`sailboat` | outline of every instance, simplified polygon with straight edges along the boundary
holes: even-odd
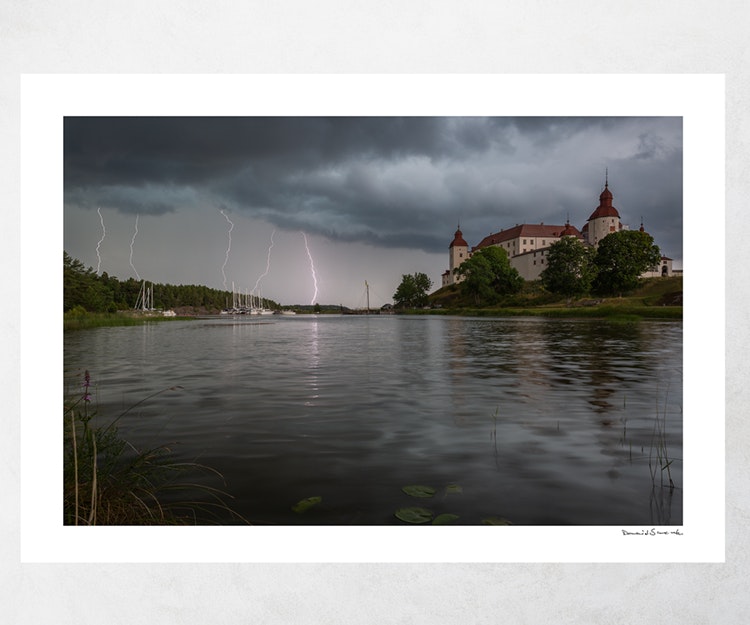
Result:
[[[140,309],[142,312],[153,311],[153,283],[150,289],[144,279],[142,283],[136,303],[134,307],[134,311]]]
[[[266,316],[269,315],[273,315],[274,311],[265,307],[263,304],[262,293],[260,293],[258,297],[258,314]]]
[[[153,282],[149,288],[145,280],[142,283],[136,303],[133,310],[140,310],[144,313],[149,312],[159,312],[154,306],[154,301]],[[172,310],[162,310],[161,314],[166,317],[176,316],[176,313]]]

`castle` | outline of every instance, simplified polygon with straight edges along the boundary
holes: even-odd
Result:
[[[459,226],[449,247],[449,269],[442,274],[442,287],[460,282],[463,277],[453,272],[474,252],[487,246],[498,246],[505,250],[512,265],[526,281],[539,279],[549,253],[549,247],[565,236],[574,236],[584,244],[596,247],[600,241],[610,233],[629,229],[621,222],[619,213],[613,205],[613,195],[608,186],[608,180],[605,176],[605,187],[599,198],[599,204],[580,231],[567,221],[565,225],[523,224],[488,235],[477,245],[470,249]],[[654,277],[675,275],[672,265],[672,259],[662,255],[660,265],[644,273],[641,277]],[[639,230],[644,231],[642,223]]]

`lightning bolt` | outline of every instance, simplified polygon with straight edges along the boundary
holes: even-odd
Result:
[[[221,270],[223,278],[223,285],[226,290],[227,280],[225,272],[226,265],[228,264],[229,257],[231,250],[231,233],[234,227],[233,223],[222,209],[220,211],[230,225],[228,232],[228,246],[226,251],[225,260]]]
[[[304,239],[305,246],[308,257],[310,261],[311,272],[313,280],[314,286],[314,293],[313,297],[311,301],[311,305],[314,304],[317,297],[318,291],[318,286],[313,259],[309,248],[307,238],[305,233],[301,232]]]
[[[255,286],[253,289],[253,293],[257,289],[262,279],[269,273],[270,267],[271,250],[272,250],[274,244],[273,239],[275,232],[275,228],[271,235],[271,240],[267,255],[267,264],[265,272],[259,277],[255,284]]]
[[[141,279],[138,273],[133,264],[133,248],[136,237],[138,233],[138,225],[139,215],[136,215],[135,226],[135,231],[130,244],[130,265],[136,275],[137,279],[139,280]]]
[[[98,260],[97,269],[97,274],[99,273],[101,264],[100,246],[104,240],[106,235],[106,231],[103,218],[101,212],[100,208],[96,208],[100,218],[102,229],[102,238],[98,242],[96,248],[96,252]]]

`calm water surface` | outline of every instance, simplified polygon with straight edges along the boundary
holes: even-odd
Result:
[[[276,316],[269,318],[221,318],[65,333],[65,374],[69,389],[77,389],[84,369],[88,369],[96,386],[96,409],[108,420],[147,396],[175,385],[183,388],[163,392],[134,408],[119,423],[121,433],[138,448],[169,444],[180,459],[201,462],[222,472],[226,484],[212,483],[233,495],[232,508],[254,523],[291,524],[400,524],[393,511],[415,505],[458,515],[458,524],[479,524],[488,517],[502,517],[518,525],[626,525],[682,524],[682,324],[676,321],[617,324],[601,321],[380,316]],[[657,417],[665,433],[675,491],[662,487],[662,471],[649,466]],[[429,485],[438,491],[430,500],[410,497],[400,489],[409,484]],[[320,495],[322,502],[301,515],[290,510],[298,500]]]

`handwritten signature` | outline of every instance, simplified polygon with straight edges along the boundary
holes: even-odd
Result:
[[[646,536],[669,535],[673,535],[682,536],[684,535],[679,528],[674,530],[657,530],[655,527],[650,529],[643,529],[636,531],[628,531],[624,529],[621,530],[623,536],[631,535]]]

